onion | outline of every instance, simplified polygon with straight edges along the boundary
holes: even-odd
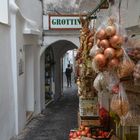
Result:
[[[94,32],[90,32],[88,36],[90,37],[94,35]]]
[[[105,48],[104,55],[106,59],[112,59],[115,55],[115,49],[111,48],[107,48],[106,50]]]
[[[109,68],[114,68],[118,67],[119,63],[119,60],[116,58],[114,58],[110,60],[108,64]]]
[[[122,48],[118,49],[117,48],[115,52],[116,54],[117,59],[118,58],[123,56],[123,52],[124,53]]]
[[[101,67],[105,66],[106,62],[106,59],[104,55],[102,54],[97,54],[94,58],[95,63],[100,67]]]
[[[91,49],[93,45],[93,43],[91,42],[88,43],[88,48]]]
[[[81,36],[80,39],[83,43],[84,42],[86,38],[85,36]]]
[[[96,35],[98,39],[102,39],[101,40],[106,38],[106,33],[104,29],[100,29],[97,33],[97,35]]]
[[[115,48],[120,48],[122,44],[123,40],[121,39],[123,38],[117,35],[115,35],[109,39],[111,40],[109,41],[112,47]]]
[[[94,36],[91,36],[88,40],[88,42],[92,42],[93,44],[94,40]]]
[[[87,40],[90,40],[88,39],[94,35],[93,32],[89,32],[87,36]]]
[[[116,34],[116,30],[115,26],[107,26],[105,30],[107,37],[111,37]]]
[[[99,47],[103,47],[101,48],[105,49],[109,47],[109,41],[106,39],[104,39],[100,41],[99,46]]]
[[[89,33],[90,30],[87,28],[83,28],[82,31],[84,34],[87,33]]]

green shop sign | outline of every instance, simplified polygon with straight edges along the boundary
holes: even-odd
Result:
[[[53,30],[61,29],[65,29],[67,30],[72,29],[76,30],[81,28],[80,21],[80,19],[78,15],[71,15],[73,16],[67,15],[63,15],[59,16],[55,15],[49,15],[49,29],[55,29]]]

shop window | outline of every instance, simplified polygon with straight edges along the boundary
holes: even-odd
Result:
[[[0,0],[0,23],[8,24],[8,0]]]
[[[53,53],[52,48],[47,48],[46,52],[45,53],[45,101],[46,105],[49,101],[50,100],[51,100],[53,96],[52,89],[52,83],[54,79],[54,71],[52,70],[54,70],[53,66],[54,60],[53,61],[54,56],[53,58]]]

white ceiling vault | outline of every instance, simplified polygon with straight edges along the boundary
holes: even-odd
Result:
[[[65,14],[74,14],[85,13],[89,12],[95,8],[100,2],[100,0],[43,0],[44,10],[44,14],[50,13]]]

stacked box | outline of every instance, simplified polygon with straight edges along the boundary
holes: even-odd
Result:
[[[81,119],[80,117],[79,123],[79,127],[80,125],[89,126],[100,126],[101,124],[99,119],[91,119],[93,120],[88,119],[84,120],[86,119]]]
[[[97,97],[91,98],[86,98],[80,97],[79,100],[79,108],[80,116],[95,116],[95,117],[99,116],[98,102],[98,98]]]
[[[81,125],[88,126],[100,126],[101,125],[99,117],[87,116],[83,116],[85,117],[80,116],[79,111],[78,114],[78,124],[79,128]]]

